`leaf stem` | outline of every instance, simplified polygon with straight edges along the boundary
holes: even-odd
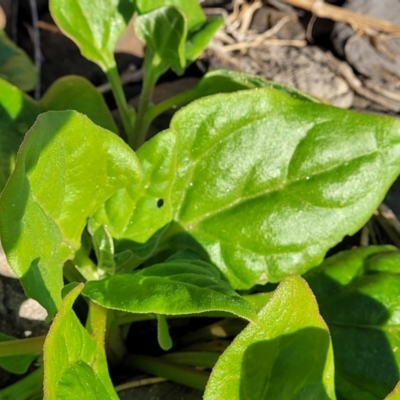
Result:
[[[43,397],[43,367],[40,367],[28,375],[19,380],[15,383],[1,390],[0,391],[0,399],[14,399],[25,400],[41,398]]]
[[[0,342],[0,357],[4,357],[20,355],[31,354],[41,354],[43,350],[43,347],[46,335],[30,338],[11,340],[4,341]]]
[[[194,100],[198,97],[198,93],[199,91],[197,87],[193,88],[178,94],[166,100],[159,103],[148,109],[146,113],[145,118],[150,123],[156,118],[163,113],[172,108],[175,108],[181,105],[186,104]]]
[[[141,355],[130,355],[125,358],[123,365],[129,368],[134,368],[150,374],[159,376],[184,385],[200,390],[204,390],[210,375],[206,372],[178,365],[163,359]]]
[[[90,300],[89,305],[89,313],[87,323],[87,330],[92,336],[95,340],[97,345],[97,348],[105,354],[104,346],[105,342],[105,338],[107,319],[107,309]]]
[[[158,79],[157,68],[154,64],[154,56],[151,49],[147,46],[144,60],[143,75],[143,81],[142,90],[140,96],[137,117],[135,122],[133,139],[130,143],[131,147],[136,150],[145,142],[148,129],[151,121],[145,115],[152,106],[151,101],[155,85]]]
[[[202,367],[209,368],[213,368],[221,354],[221,353],[216,352],[193,351],[189,351],[185,352],[179,352],[169,353],[161,357],[177,364],[181,364],[189,366]]]
[[[134,109],[128,105],[118,73],[116,66],[105,72],[110,83],[115,100],[119,111],[124,129],[129,142],[134,139],[132,138],[134,131]]]

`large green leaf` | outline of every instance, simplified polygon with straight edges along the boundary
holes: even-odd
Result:
[[[190,30],[199,24],[203,22],[206,18],[204,13],[202,9],[197,0],[136,0],[136,7],[139,14],[143,14],[154,10],[163,6],[174,6],[180,10],[184,15],[187,21],[188,29]]]
[[[90,334],[81,325],[72,308],[74,302],[82,289],[82,284],[72,290],[64,299],[46,338],[44,346],[44,371],[45,375],[44,384],[44,400],[79,400],[83,397],[89,400],[101,400],[106,399],[119,400],[108,374],[107,363],[104,351]]]
[[[158,134],[138,149],[137,156],[143,171],[143,179],[139,184],[127,186],[117,192],[105,202],[92,217],[89,224],[92,234],[103,225],[106,225],[108,230],[116,241],[116,251],[120,252],[129,249],[133,250],[138,257],[145,257],[153,252],[161,235],[172,219],[171,192],[174,173],[176,169],[176,135],[169,131]]]
[[[207,251],[211,259],[226,275],[235,288],[248,288],[259,282],[278,281],[290,273],[303,273],[321,262],[326,252],[346,235],[355,233],[369,218],[400,171],[400,121],[392,118],[361,114],[307,101],[301,101],[274,89],[261,89],[212,96],[198,100],[176,113],[169,128],[178,135],[177,166],[172,193],[173,219]]]
[[[67,76],[59,79],[50,87],[42,98],[40,104],[42,111],[56,110],[67,110],[71,109],[84,114],[90,118],[93,122],[102,127],[116,133],[118,132],[115,122],[102,96],[92,84],[84,78],[79,76]]]
[[[128,274],[121,274],[101,280],[87,282],[82,293],[103,307],[134,313],[153,313],[165,315],[180,315],[198,313],[210,311],[225,311],[249,320],[255,320],[255,312],[253,307],[245,300],[230,288],[229,284],[221,278],[220,272],[213,266],[203,261],[189,260],[176,260],[153,266]]]
[[[0,78],[0,192],[4,186],[6,181],[15,165],[16,154],[26,132],[32,125],[40,111],[38,106],[35,101],[21,91],[21,90],[4,80]]]
[[[135,22],[135,31],[137,35],[146,45],[146,64],[150,65],[149,72],[157,78],[165,72],[169,67],[178,74],[182,74],[186,66],[185,49],[185,41],[187,33],[187,24],[184,16],[178,8],[171,6],[163,6],[145,14],[138,16]]]
[[[22,355],[4,357],[0,357],[0,367],[12,373],[17,374],[25,374],[34,359],[39,356],[36,354],[26,354]],[[0,342],[14,340],[17,338],[1,333],[0,334]],[[0,398],[1,400],[1,395]]]
[[[119,137],[94,124],[85,116],[74,111],[53,111],[41,115],[28,133],[18,155],[16,166],[0,198],[0,231],[3,247],[10,265],[20,279],[28,295],[37,300],[45,307],[52,317],[61,302],[62,274],[62,265],[68,258],[72,258],[80,246],[80,238],[87,219],[104,201],[120,188],[140,179],[140,167],[134,153]]]
[[[247,399],[272,399],[276,400],[299,399],[316,400],[335,399],[333,351],[328,330],[325,323],[319,314],[315,298],[304,280],[297,276],[289,276],[283,280],[267,304],[259,313],[257,322],[249,325],[237,336],[227,350],[222,354],[213,370],[205,392],[204,400]]]
[[[373,246],[343,252],[326,260],[321,266],[304,275],[317,297],[321,312],[330,329],[334,348],[336,372],[336,391],[344,398],[350,400],[380,400],[389,393],[400,379],[400,354],[398,350],[400,346],[400,253],[396,248],[389,246]]]
[[[60,29],[77,44],[84,56],[90,60],[96,63],[105,71],[109,71],[115,67],[115,62],[113,53],[116,43],[126,28],[134,12],[134,0],[105,0],[101,1],[89,0],[84,1],[80,0],[49,0],[51,14]]]
[[[25,92],[33,89],[37,80],[37,70],[25,52],[14,44],[7,36],[4,31],[0,29],[0,78],[5,79]]]

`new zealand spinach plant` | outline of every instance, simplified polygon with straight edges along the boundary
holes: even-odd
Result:
[[[246,74],[230,71],[207,72],[196,87],[154,106],[151,95],[159,77],[170,68],[179,75],[200,54],[222,22],[219,18],[207,20],[196,0],[50,0],[50,11],[59,28],[80,47],[82,54],[99,65],[110,80],[125,130],[120,135],[107,107],[93,86],[81,77],[65,77],[56,82],[38,103],[5,80],[0,81],[1,178],[0,235],[6,257],[28,295],[46,308],[51,326],[47,336],[19,339],[0,334],[0,366],[15,374],[25,374],[20,381],[0,391],[0,399],[106,399],[119,399],[108,371],[116,367],[139,369],[205,391],[205,400],[248,399],[397,399],[400,376],[400,252],[390,245],[358,248],[324,259],[327,251],[366,223],[400,172],[400,122],[393,118],[360,114],[331,107],[295,90]],[[134,111],[125,99],[113,55],[114,45],[136,12],[135,31],[145,44],[144,77],[139,107]],[[165,351],[160,357],[128,353],[125,328],[147,319],[157,319],[159,345]],[[173,341],[169,333],[170,320],[179,316],[216,318],[216,323]],[[147,130],[153,119],[171,107],[184,105],[173,117],[169,128],[145,142]],[[218,336],[235,337],[225,351],[211,345]]]

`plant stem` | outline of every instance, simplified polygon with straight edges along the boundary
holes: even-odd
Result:
[[[104,346],[105,342],[105,338],[107,319],[107,309],[99,305],[92,301],[89,301],[89,313],[87,323],[87,330],[92,336],[95,340],[97,345],[98,350],[102,351],[105,354]]]
[[[198,97],[198,87],[193,88],[178,94],[170,98],[155,105],[148,110],[144,118],[150,123],[157,117],[168,110],[190,102],[194,100]]]
[[[131,147],[136,150],[143,144],[146,139],[148,128],[151,121],[146,116],[146,112],[150,109],[153,92],[156,83],[159,76],[154,60],[154,56],[150,48],[146,48],[146,52],[144,60],[143,73],[143,84],[140,96],[137,117],[135,122],[133,139],[130,143]]]
[[[28,375],[19,380],[15,383],[1,390],[0,391],[0,399],[14,399],[23,400],[38,399],[43,397],[43,367],[40,367]]]
[[[0,342],[0,357],[4,357],[20,355],[33,354],[41,354],[43,350],[43,347],[46,335],[36,337],[23,339],[9,340]]]
[[[175,363],[190,366],[210,368],[213,368],[221,354],[222,353],[215,352],[191,351],[186,352],[181,352],[169,353],[161,357],[167,360]]]
[[[110,83],[115,100],[119,111],[124,129],[129,142],[133,141],[134,126],[134,122],[132,117],[134,114],[134,109],[129,107],[127,103],[126,99],[116,66],[106,72],[107,77]]]
[[[203,371],[197,370],[192,368],[184,367],[162,359],[143,355],[130,355],[125,358],[123,365],[129,368],[134,368],[150,374],[166,378],[170,380],[199,390],[204,390],[208,380],[209,374]]]

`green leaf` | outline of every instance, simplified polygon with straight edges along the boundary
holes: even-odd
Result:
[[[31,126],[40,112],[40,110],[36,102],[16,87],[4,80],[0,79],[0,172],[0,191],[1,191],[15,165],[16,155],[26,132]]]
[[[283,280],[267,304],[258,315],[258,322],[248,325],[235,339],[219,359],[209,379],[204,398],[205,400],[232,399],[272,399],[276,400],[299,399],[317,400],[335,399],[333,351],[328,330],[325,323],[319,314],[315,298],[304,280],[297,276],[289,276]]]
[[[43,112],[53,110],[74,110],[84,114],[89,117],[92,121],[98,125],[115,133],[118,133],[117,127],[111,114],[102,96],[92,84],[84,78],[79,76],[67,76],[59,79],[49,88],[41,100],[40,105]]]
[[[136,0],[136,7],[139,14],[143,14],[154,10],[163,6],[174,6],[180,10],[186,18],[187,22],[188,29],[191,30],[197,25],[203,22],[206,18],[204,13],[202,9],[197,0]]]
[[[12,373],[17,374],[25,374],[31,364],[38,356],[37,354],[26,354],[22,355],[5,357],[0,357],[0,367]],[[9,340],[14,340],[17,338],[1,333],[0,334],[0,342],[11,341]]]
[[[196,59],[202,52],[206,47],[220,27],[223,25],[224,21],[223,17],[215,17],[208,20],[202,22],[197,26],[192,29],[188,34],[186,42],[185,51],[185,55],[187,60],[192,61]]]
[[[181,315],[213,311],[225,311],[236,315],[248,320],[254,320],[255,312],[252,306],[235,292],[230,287],[221,277],[220,272],[213,266],[205,262],[192,260],[182,260],[156,265],[128,274],[121,274],[98,281],[91,281],[87,282],[82,292],[87,297],[104,307],[134,313],[152,313],[166,315]]]
[[[106,226],[102,225],[94,232],[93,237],[93,246],[96,254],[97,262],[97,267],[99,271],[101,271],[102,276],[110,275],[114,275],[116,267],[113,255],[114,255],[114,245],[113,240]]]
[[[185,17],[178,8],[171,6],[163,6],[145,14],[138,16],[135,22],[135,30],[136,34],[146,45],[146,57],[151,59],[145,61],[151,64],[151,73],[157,78],[170,68],[178,74],[183,74],[186,65],[185,50],[185,41],[187,33],[187,25]]]
[[[0,390],[0,399],[3,400],[43,400],[43,369],[44,368],[40,367],[16,382],[9,386]]]
[[[120,253],[129,249],[135,252],[138,257],[146,257],[154,251],[161,235],[169,224],[172,217],[171,191],[176,164],[176,135],[171,132],[164,132],[157,135],[138,149],[137,155],[143,171],[143,180],[138,184],[130,185],[120,190],[107,200],[98,210],[89,221],[90,230],[92,234],[102,225],[106,225],[109,232],[116,241],[116,252]]]
[[[305,275],[317,298],[322,315],[326,321],[331,332],[335,355],[336,391],[344,398],[350,400],[379,400],[385,397],[396,384],[400,377],[400,325],[399,321],[400,299],[400,277],[398,264],[393,272],[394,260],[400,261],[400,252],[391,246],[373,246],[343,252],[327,259],[321,266]]]
[[[9,39],[4,31],[0,29],[0,78],[4,79],[16,86],[23,91],[29,91],[34,88],[37,80],[37,70],[25,52],[19,48]]]
[[[273,88],[289,95],[295,99],[308,101],[319,102],[314,98],[296,89],[274,81],[270,81],[258,76],[239,71],[218,69],[206,73],[195,88],[196,92],[196,97],[193,99],[220,93],[226,93],[235,92],[241,90],[257,88]]]
[[[80,246],[81,235],[87,219],[102,203],[116,191],[131,182],[140,181],[140,167],[133,152],[119,137],[95,125],[85,116],[74,111],[53,111],[40,115],[27,135],[19,152],[16,166],[0,198],[0,233],[3,247],[10,265],[21,281],[27,294],[41,303],[52,317],[61,302],[62,274],[62,266],[67,259],[72,258]]]
[[[399,381],[396,386],[393,390],[384,400],[399,400],[400,398],[400,381]]]
[[[114,50],[116,43],[126,28],[134,12],[134,0],[109,0],[100,2],[91,0],[86,1],[76,0],[50,0],[49,3],[51,15],[60,29],[70,38],[75,42],[82,52],[83,56],[99,65],[105,72],[115,68]]]
[[[206,97],[192,103],[175,114],[169,129],[177,135],[177,168],[172,193],[173,219],[176,223],[160,242],[160,246],[168,245],[178,225],[207,251],[212,263],[217,265],[235,288],[248,288],[257,283],[276,282],[291,273],[301,274],[321,262],[326,252],[348,234],[353,234],[364,225],[381,201],[400,171],[400,121],[392,118],[361,114],[307,101],[300,101],[275,89],[261,89]]]
[[[73,304],[82,289],[82,283],[65,297],[56,316],[47,336],[44,347],[44,372],[45,376],[44,383],[45,400],[80,400],[83,394],[87,400],[119,399],[109,378],[104,349],[100,349],[96,341],[82,326],[72,309]]]

